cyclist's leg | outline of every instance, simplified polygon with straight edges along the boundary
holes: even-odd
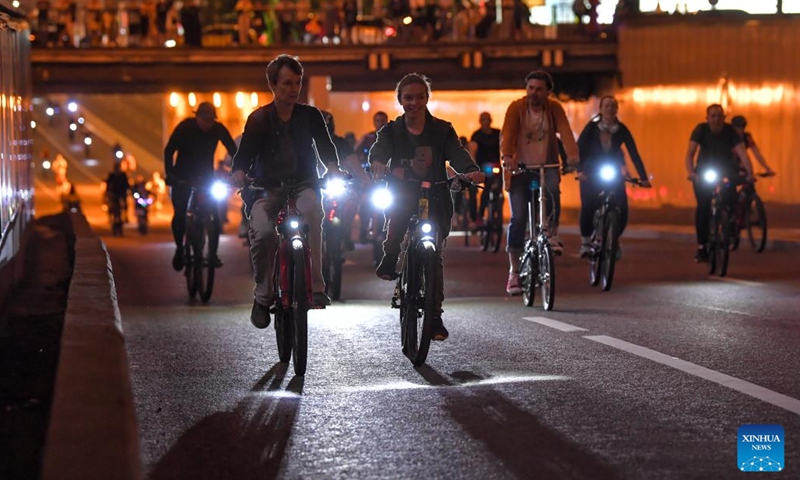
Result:
[[[506,250],[509,256],[509,273],[516,273],[519,269],[519,258],[523,251],[528,218],[528,205],[530,201],[532,193],[528,186],[530,179],[530,175],[524,174],[512,177],[509,192],[509,199],[511,211],[511,216],[508,229]]]
[[[699,179],[694,182],[694,192],[697,202],[695,220],[696,235],[698,247],[704,247],[708,241],[709,229],[709,225],[711,214],[711,201],[714,191],[714,187],[704,183]]]
[[[304,221],[309,225],[309,232],[308,237],[311,259],[312,292],[324,292],[325,285],[322,273],[322,224],[324,213],[321,201],[316,189],[311,188],[307,188],[299,192],[296,202],[297,209],[303,216]]]
[[[182,247],[184,237],[186,228],[186,217],[187,205],[191,191],[190,187],[181,186],[177,186],[171,188],[171,197],[174,213],[171,226],[175,243],[178,248]]]
[[[558,169],[553,168],[546,169],[544,182],[548,190],[546,202],[548,215],[550,218],[548,225],[549,231],[551,236],[557,236],[561,210],[560,193],[560,185],[561,177]]]
[[[222,222],[219,213],[219,205],[215,202],[211,204],[217,209],[211,216],[211,229],[208,233],[209,249],[209,254],[212,258],[216,258],[218,249],[219,239],[222,229]]]
[[[627,225],[629,213],[628,204],[628,199],[624,182],[620,182],[615,189],[615,195],[620,213],[620,219],[618,236],[621,237]]]
[[[276,249],[278,245],[278,237],[275,224],[277,212],[281,206],[277,204],[283,200],[271,190],[265,197],[257,200],[251,208],[249,221],[250,253],[255,284],[254,291],[254,298],[257,303],[266,306],[271,305],[274,297],[273,273]]]
[[[580,217],[580,233],[584,243],[588,243],[594,228],[594,216],[596,211],[600,208],[602,199],[599,196],[600,191],[597,185],[590,179],[579,182],[581,206]]]

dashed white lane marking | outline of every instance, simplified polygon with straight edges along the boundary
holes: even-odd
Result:
[[[751,383],[659,352],[611,337],[602,335],[598,336],[585,336],[584,338],[648,359],[732,389],[757,399],[778,406],[800,416],[800,400],[781,394]]]
[[[585,331],[589,331],[583,328],[574,326],[566,323],[554,320],[544,317],[522,317],[526,320],[544,325],[564,332]]]

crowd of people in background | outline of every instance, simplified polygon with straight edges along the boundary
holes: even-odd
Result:
[[[395,42],[463,41],[487,39],[520,40],[533,38],[530,8],[521,0],[379,0],[365,8],[355,0],[286,0],[264,1],[238,0],[230,12],[212,13],[198,0],[129,0],[122,2],[103,0],[88,0],[80,6],[73,0],[39,0],[30,14],[35,45],[54,47],[78,47],[229,46],[240,46],[303,43],[343,44]],[[575,22],[585,24],[587,33],[594,35],[600,32],[597,23],[597,0],[579,0],[571,5],[567,1],[564,6],[575,14]],[[619,14],[630,14],[629,2],[621,2],[623,9]],[[499,10],[495,1],[501,1]]]

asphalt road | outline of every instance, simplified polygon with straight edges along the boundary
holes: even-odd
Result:
[[[523,307],[520,297],[505,296],[506,256],[464,248],[462,238],[452,238],[445,255],[446,298],[444,320],[451,334],[446,342],[433,344],[426,367],[415,369],[400,351],[398,312],[388,307],[394,284],[375,278],[366,246],[349,254],[341,303],[310,313],[309,365],[305,377],[294,377],[290,366],[278,363],[273,329],[257,330],[249,322],[252,285],[247,251],[230,225],[220,247],[225,266],[218,271],[215,292],[208,306],[189,301],[182,275],[171,270],[172,242],[163,221],[153,234],[142,237],[129,228],[124,238],[105,237],[111,255],[126,338],[145,465],[148,479],[361,479],[454,478],[487,479],[721,479],[747,477],[738,471],[737,430],[744,424],[779,424],[785,429],[785,460],[780,478],[800,478],[800,357],[799,280],[800,250],[733,253],[727,279],[709,278],[703,266],[692,263],[693,244],[648,238],[625,238],[614,286],[609,293],[588,285],[586,263],[575,255],[579,239],[567,236],[567,254],[557,259],[557,291],[554,311]]]

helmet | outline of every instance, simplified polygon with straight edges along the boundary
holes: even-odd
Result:
[[[741,115],[737,115],[732,118],[731,123],[734,127],[741,128],[745,128],[747,125],[747,121],[745,117]]]

